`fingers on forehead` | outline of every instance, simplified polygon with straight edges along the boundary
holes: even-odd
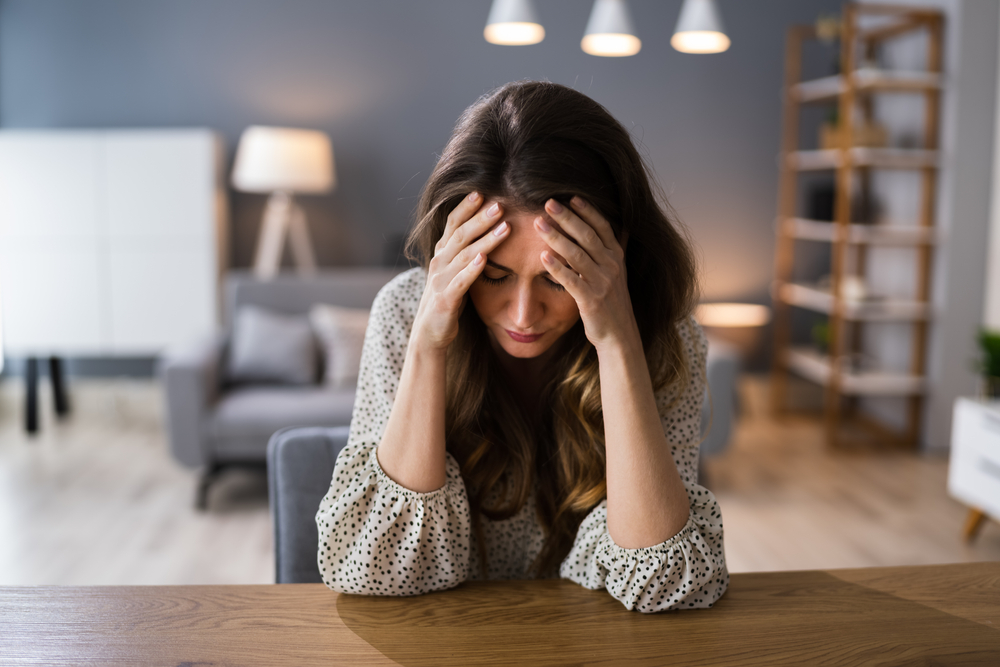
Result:
[[[456,204],[452,205],[447,208],[447,219],[450,225],[455,220],[463,216],[467,217],[483,205],[483,197],[477,193],[474,192],[462,197]]]
[[[470,199],[467,195],[449,214],[446,220],[446,225],[442,235],[443,240],[447,241],[459,228],[469,223],[479,225],[488,223],[490,218],[484,214],[492,203],[484,201],[481,197]]]
[[[577,197],[575,197],[572,203],[573,212],[594,230],[602,241],[606,245],[616,240],[616,236],[612,225],[598,212],[596,208]]]
[[[565,226],[551,217],[547,212],[544,212],[536,218],[541,218],[555,231],[568,240],[576,245],[580,245],[574,236],[572,227],[573,223],[572,219],[569,220],[569,224]],[[576,222],[577,226],[582,223]]]

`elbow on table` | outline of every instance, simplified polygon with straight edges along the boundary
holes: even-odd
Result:
[[[702,580],[701,584],[691,588],[689,592],[681,591],[681,595],[655,592],[648,596],[640,596],[634,599],[621,600],[624,606],[630,610],[637,611],[641,613],[656,613],[666,611],[675,611],[691,609],[707,609],[712,607],[727,591],[729,583],[729,574],[724,565],[720,570],[709,573],[710,577]]]
[[[632,560],[631,567],[618,571],[618,580],[607,587],[628,609],[648,613],[671,610],[711,608],[724,594],[729,586],[729,575],[721,540],[706,540],[696,528],[689,525],[684,540],[665,553],[659,549],[633,555],[638,561]],[[659,562],[659,568],[652,564],[653,573],[644,568],[654,559]]]

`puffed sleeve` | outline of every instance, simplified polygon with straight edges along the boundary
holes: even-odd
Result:
[[[429,493],[417,493],[399,485],[383,473],[375,452],[384,431],[397,390],[406,349],[426,275],[419,267],[398,276],[381,291],[374,302],[365,339],[357,392],[348,443],[337,458],[330,490],[320,504],[316,519],[319,536],[318,565],[324,583],[335,591],[373,595],[415,595],[456,586],[469,576],[470,521],[468,500],[458,466],[449,453],[447,458],[445,487]]]
[[[657,392],[656,399],[663,428],[671,447],[672,455],[688,494],[690,509],[689,519],[681,531],[661,544],[645,548],[628,549],[617,546],[608,534],[606,500],[598,506],[582,521],[573,547],[561,566],[560,575],[590,589],[605,589],[629,609],[652,612],[670,609],[711,607],[727,589],[729,578],[724,555],[722,518],[718,504],[711,492],[697,484],[698,447],[700,442],[701,411],[705,388],[706,342],[700,328],[692,318],[679,326],[689,362],[690,378],[685,387]]]

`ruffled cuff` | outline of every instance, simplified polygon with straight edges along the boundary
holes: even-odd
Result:
[[[585,519],[578,532],[576,543],[561,568],[561,575],[591,589],[605,589],[629,609],[651,612],[674,608],[711,606],[726,590],[728,579],[722,542],[722,527],[717,505],[711,493],[697,486],[689,495],[693,501],[688,521],[679,532],[662,543],[648,547],[632,549],[618,546],[608,533],[606,503],[602,503]]]
[[[624,560],[641,562],[652,561],[663,558],[680,543],[692,539],[693,534],[698,534],[697,526],[695,525],[693,516],[689,516],[688,520],[683,528],[672,537],[659,544],[640,548],[627,548],[617,545],[606,530],[600,539],[596,548],[602,563],[611,570],[610,564]]]
[[[449,456],[445,486],[429,493],[419,493],[401,486],[388,477],[378,463],[374,443],[345,449],[338,458],[331,490],[321,504],[316,518],[320,541],[318,563],[324,583],[336,591],[372,595],[415,595],[456,586],[467,578],[469,570],[470,527],[468,501],[457,465]]]
[[[446,453],[446,480],[444,485],[438,489],[428,492],[419,492],[406,488],[393,480],[383,471],[377,456],[377,446],[372,446],[367,461],[369,469],[374,470],[380,494],[403,498],[409,501],[418,501],[425,502],[437,499],[442,496],[453,497],[460,495],[464,497],[465,493],[464,483],[460,474],[460,468],[450,453]]]

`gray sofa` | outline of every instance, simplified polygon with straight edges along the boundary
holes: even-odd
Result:
[[[708,477],[705,468],[706,459],[722,453],[729,444],[733,425],[739,412],[738,391],[738,380],[741,370],[740,352],[736,348],[724,342],[710,339],[706,364],[707,390],[702,412],[702,429],[703,439],[700,445],[699,468],[699,483],[709,488]]]
[[[322,498],[329,489],[336,457],[348,441],[348,428],[289,428],[276,432],[270,441],[267,449],[269,497],[275,548],[276,583],[320,583],[321,579],[317,566],[318,533],[315,522],[315,515]],[[701,445],[701,458],[720,453],[728,443],[736,409],[736,382],[740,366],[737,352],[731,347],[713,341],[710,345],[707,363],[708,388],[702,414],[703,433],[707,428],[708,432]]]
[[[226,380],[226,356],[234,315],[241,306],[252,305],[283,314],[306,314],[315,303],[324,303],[349,308],[370,308],[376,294],[397,272],[379,268],[326,270],[312,277],[281,275],[270,281],[258,280],[248,273],[235,272],[228,275],[224,286],[223,329],[183,349],[170,351],[161,358],[159,368],[165,391],[167,428],[171,450],[175,458],[185,466],[202,469],[195,500],[197,508],[205,508],[209,484],[228,465],[264,464],[268,440],[276,431],[289,426],[345,426],[349,424],[355,396],[355,387],[332,388],[326,385],[232,384]]]

